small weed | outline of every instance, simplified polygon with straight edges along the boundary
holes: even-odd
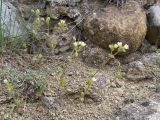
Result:
[[[69,64],[70,64],[70,61],[71,63],[73,59],[78,56],[79,52],[87,45],[83,42],[81,41],[77,42],[74,42],[73,44],[74,48],[71,53],[68,57],[68,60],[64,67],[64,68],[61,73],[60,80],[60,86],[64,88],[66,88],[64,77],[65,77],[65,74]]]
[[[9,76],[4,80],[4,83],[8,92],[8,95],[11,99],[12,97],[14,107],[16,111],[20,114],[23,114],[23,110],[24,102],[27,101],[34,101],[41,98],[44,94],[45,91],[47,87],[47,84],[46,79],[47,79],[45,74],[39,71],[31,70],[27,70],[27,71],[23,73],[19,72],[15,69],[8,68],[10,69],[6,70],[6,74]]]
[[[119,71],[115,73],[115,77],[118,78],[122,78],[124,75],[124,73],[120,71]]]
[[[102,67],[107,64],[108,64],[109,61],[113,59],[116,59],[115,56],[120,53],[125,53],[128,48],[129,50],[129,47],[126,43],[123,47],[122,42],[118,42],[117,44],[113,44],[109,45],[110,51],[109,57],[110,56],[106,61],[105,64],[102,65]],[[85,96],[93,94],[93,90],[92,89],[93,87],[93,83],[96,81],[95,76],[99,71],[100,70],[97,70],[92,77],[92,79],[87,81],[85,84],[81,85],[83,90],[80,95],[80,99],[83,103],[85,99]],[[121,78],[123,77],[123,73],[121,71],[117,71],[119,72],[116,72],[115,77],[111,82],[112,84],[113,80],[115,80],[117,78]],[[120,63],[121,62],[117,61],[119,66],[120,66]]]
[[[59,21],[58,26],[60,29],[61,30],[63,31],[67,29],[66,22],[64,20],[60,20],[60,23]]]
[[[128,48],[129,50],[129,46],[127,44],[123,45],[122,42],[117,42],[117,44],[113,44],[109,45],[110,50],[109,59],[108,57],[105,63],[105,64],[109,64],[108,63],[111,59],[115,59],[115,56],[122,53],[125,53]],[[119,61],[118,63],[120,64]]]
[[[93,77],[92,79],[87,81],[86,83],[81,85],[81,86],[83,89],[83,90],[80,94],[80,101],[83,102],[84,102],[85,98],[85,96],[90,95],[92,92],[93,94],[92,87],[93,89],[93,84],[96,80],[97,79]]]

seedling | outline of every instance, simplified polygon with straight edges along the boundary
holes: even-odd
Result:
[[[92,94],[93,90],[92,92],[93,85],[96,80],[97,79],[93,77],[92,79],[88,80],[85,84],[81,85],[83,90],[80,94],[80,98],[79,98],[81,102],[84,102],[86,96]]]

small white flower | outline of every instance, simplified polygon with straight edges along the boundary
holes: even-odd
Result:
[[[81,41],[79,42],[75,42],[73,43],[74,47],[80,46],[85,47],[86,45],[87,44]]]
[[[112,45],[109,45],[109,48],[112,48]]]
[[[125,49],[129,49],[129,47],[126,43],[124,46]]]
[[[71,61],[72,57],[71,59],[71,56],[68,56],[68,61]]]
[[[118,46],[122,46],[122,42],[117,42],[117,44]]]
[[[83,47],[87,46],[86,45],[86,43],[82,42],[80,42],[80,45]]]
[[[75,42],[73,43],[74,47],[77,47],[78,44],[79,43]]]
[[[62,24],[65,24],[65,21],[64,20],[60,20],[61,25]]]
[[[8,80],[6,78],[3,82],[6,84],[7,82],[8,84]]]
[[[92,79],[90,79],[94,82],[98,80],[94,77]]]
[[[117,44],[114,44],[114,47],[115,49],[119,47],[118,46]]]

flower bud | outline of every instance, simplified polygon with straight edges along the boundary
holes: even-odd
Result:
[[[35,14],[38,18],[40,15],[40,10],[38,8],[35,12]]]
[[[46,22],[47,28],[49,26],[50,22],[50,17],[47,17]]]

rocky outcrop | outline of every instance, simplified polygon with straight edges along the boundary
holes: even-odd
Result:
[[[84,24],[84,32],[86,37],[87,37],[96,44],[104,48],[108,48],[109,44],[111,44],[119,42],[119,41],[123,43],[124,44],[128,44],[130,48],[129,51],[129,52],[133,52],[137,50],[140,46],[145,38],[147,26],[146,25],[146,15],[145,13],[138,3],[132,1],[132,2],[125,3],[127,4],[122,8],[118,8],[115,6],[108,6],[104,9],[90,15],[85,19]]]
[[[2,18],[2,27],[5,31],[4,36],[7,37],[13,37],[22,36],[23,34],[23,38],[28,37],[26,36],[27,32],[25,28],[21,23],[22,21],[18,18],[17,9],[9,2],[3,2],[2,5],[2,14],[1,12]]]

